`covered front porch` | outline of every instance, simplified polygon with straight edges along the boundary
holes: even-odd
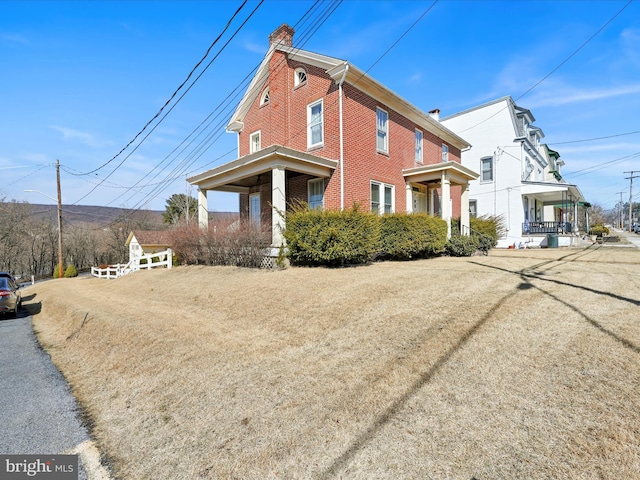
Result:
[[[241,194],[241,218],[249,219],[259,226],[271,231],[271,247],[281,247],[283,242],[282,233],[286,222],[281,214],[286,211],[287,201],[296,195],[300,196],[303,190],[306,197],[309,182],[320,181],[331,177],[339,162],[280,146],[274,145],[187,179],[188,182],[198,187],[198,219],[201,228],[207,228],[209,207],[207,191],[231,192]]]
[[[536,182],[524,182],[521,190],[524,213],[524,221],[522,225],[522,234],[527,235],[544,235],[549,234],[574,235],[579,233],[579,207],[585,205],[584,198],[576,185],[556,183]]]
[[[407,213],[418,212],[426,212],[432,215],[440,217],[447,222],[447,238],[451,238],[451,222],[453,215],[452,187],[460,187],[460,216],[461,232],[468,235],[470,231],[469,198],[468,183],[478,178],[479,174],[456,162],[444,162],[436,164],[427,165],[403,170],[403,175],[406,182],[406,195]]]

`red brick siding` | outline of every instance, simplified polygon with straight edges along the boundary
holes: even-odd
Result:
[[[269,77],[265,84],[270,90],[270,102],[260,107],[260,93],[244,118],[244,129],[239,135],[240,150],[238,155],[243,156],[249,153],[249,138],[252,132],[261,130],[261,148],[277,144],[338,161],[340,155],[338,87],[322,69],[290,60],[282,53],[276,51],[271,59]],[[406,189],[402,170],[418,166],[415,160],[415,124],[403,116],[378,102],[351,85],[345,84],[343,100],[345,207],[351,207],[355,202],[368,210],[370,203],[370,184],[372,180],[393,185],[395,189],[395,210],[399,212],[406,211]],[[307,105],[323,98],[324,131],[323,136],[323,146],[309,150],[307,146]],[[434,134],[422,129],[423,135],[423,165],[436,164],[442,161],[441,149],[444,142]],[[389,113],[388,134],[388,155],[376,152],[376,110],[377,106]],[[325,208],[340,208],[340,172],[338,167],[332,176],[325,181]],[[287,199],[300,198],[307,200],[307,177],[287,175]],[[307,74],[307,81],[301,85],[294,87],[294,69],[302,66]],[[454,217],[460,215],[460,189],[453,187],[452,192]],[[449,145],[449,160],[460,163],[460,150]],[[262,205],[267,207],[270,200],[270,185],[267,193],[263,191]]]

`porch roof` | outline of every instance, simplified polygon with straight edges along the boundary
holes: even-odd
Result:
[[[521,189],[521,195],[533,195],[541,199],[546,204],[561,203],[563,199],[563,194],[568,193],[574,198],[574,201],[583,202],[585,199],[577,186],[572,184],[547,182],[523,182]]]
[[[329,177],[338,165],[338,161],[325,158],[277,145],[273,145],[197,175],[187,178],[188,183],[198,186],[202,190],[213,190],[244,193],[248,192],[249,187],[257,184],[257,176],[269,172],[275,167],[282,167],[288,170],[319,177]]]
[[[478,178],[479,174],[457,162],[446,162],[421,166],[403,170],[402,173],[406,180],[417,183],[424,182],[437,182],[441,181],[443,172],[448,174],[450,181],[454,184],[465,185],[469,182]]]

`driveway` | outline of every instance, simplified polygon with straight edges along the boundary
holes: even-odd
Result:
[[[41,349],[33,333],[31,317],[24,310],[18,319],[0,318],[0,410],[2,417],[0,424],[0,454],[19,455],[76,454],[80,456],[79,479],[92,479],[105,478],[98,461],[99,456],[86,430],[81,423],[77,405],[64,378],[52,363],[48,354]],[[87,474],[96,468],[95,473]]]

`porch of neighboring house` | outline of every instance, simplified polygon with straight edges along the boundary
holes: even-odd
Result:
[[[563,184],[544,184],[540,182],[528,184],[522,187],[522,195],[524,214],[524,221],[522,225],[522,235],[528,238],[528,244],[546,247],[550,241],[555,242],[557,238],[557,246],[570,246],[580,234],[579,207],[585,205],[583,197],[575,185]]]

